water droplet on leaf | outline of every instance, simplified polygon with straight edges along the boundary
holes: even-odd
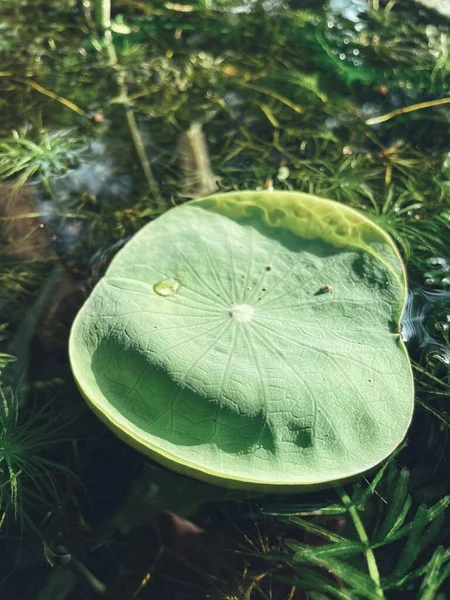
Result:
[[[180,284],[177,280],[173,279],[169,279],[167,280],[163,280],[153,285],[153,289],[156,294],[163,297],[174,296],[177,292],[179,290]]]

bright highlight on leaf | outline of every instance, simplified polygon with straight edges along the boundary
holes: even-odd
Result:
[[[70,359],[78,386],[93,409],[121,438],[170,468],[219,485],[276,490],[321,485],[354,476],[373,467],[389,455],[403,439],[412,417],[413,385],[410,364],[398,331],[406,294],[405,271],[393,243],[382,230],[355,211],[337,203],[305,194],[284,192],[238,192],[194,201],[172,209],[145,227],[120,251],[76,318],[70,338]]]

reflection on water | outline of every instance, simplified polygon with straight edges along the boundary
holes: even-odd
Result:
[[[426,357],[436,359],[450,366],[450,350],[445,342],[441,342],[436,338],[439,334],[437,327],[443,332],[447,332],[450,319],[450,314],[445,314],[442,321],[436,321],[436,317],[433,313],[435,308],[442,309],[446,312],[450,313],[450,291],[432,291],[425,289],[409,291],[407,303],[402,318],[402,338],[407,344],[409,351],[417,350],[424,353]]]
[[[450,0],[415,0],[426,7],[437,11],[446,17],[450,17]]]
[[[117,166],[113,157],[107,149],[107,141],[96,140],[90,145],[89,155],[84,157],[84,161],[78,168],[69,170],[65,175],[53,178],[51,182],[52,192],[60,203],[68,203],[71,197],[78,194],[88,194],[94,196],[100,201],[108,199],[112,203],[129,195],[132,185],[132,176],[121,173],[119,177],[115,172]]]
[[[359,14],[367,11],[367,2],[364,0],[331,0],[329,4],[331,11],[341,14],[344,18],[356,23],[360,21]]]
[[[450,317],[450,265],[444,257],[433,257],[426,262],[427,270],[424,274],[424,282],[426,287],[410,290],[402,319],[402,337],[411,352],[415,349],[424,354],[427,359],[436,359],[447,365],[450,365],[450,352],[448,336]]]
[[[89,153],[77,168],[68,170],[64,175],[53,177],[47,182],[51,192],[51,198],[46,190],[39,186],[39,207],[42,223],[46,226],[46,231],[59,255],[74,258],[78,260],[87,260],[79,254],[81,241],[84,247],[89,240],[89,212],[95,213],[100,203],[106,203],[110,206],[120,207],[129,204],[133,183],[132,174],[117,172],[117,164],[107,147],[107,141],[97,140],[92,143]],[[81,208],[91,208],[91,211],[76,211],[76,200]],[[96,251],[91,246],[90,252]]]

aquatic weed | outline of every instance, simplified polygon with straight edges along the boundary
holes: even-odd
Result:
[[[0,424],[1,428],[0,441],[0,527],[10,514],[16,522],[22,523],[28,518],[28,512],[37,506],[57,502],[58,496],[57,475],[61,474],[72,475],[71,470],[66,466],[45,457],[45,451],[66,439],[61,435],[67,424],[61,423],[60,417],[49,416],[50,404],[26,414],[26,418],[21,416],[15,395],[0,388]]]
[[[38,505],[44,506],[58,499],[58,487],[57,478],[58,474],[72,475],[71,471],[67,466],[49,459],[45,455],[51,447],[66,440],[67,427],[71,420],[68,416],[55,414],[53,405],[49,402],[39,408],[20,409],[17,397],[10,388],[5,386],[1,377],[0,382],[0,529],[9,517],[22,526],[29,518],[29,512],[34,511]],[[0,378],[5,367],[16,359],[8,354],[0,353]],[[1,325],[0,332],[6,329],[6,325]]]
[[[0,180],[5,180],[17,176],[16,182],[18,186],[23,185],[34,176],[38,175],[47,180],[50,175],[57,175],[76,165],[82,151],[85,147],[73,130],[67,131],[45,132],[36,143],[20,134],[13,129],[12,139],[0,141]]]

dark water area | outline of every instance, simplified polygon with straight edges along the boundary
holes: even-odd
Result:
[[[0,15],[0,381],[3,391],[0,421],[0,597],[9,600],[173,599],[258,600],[399,598],[425,600],[450,598],[450,445],[450,9],[447,1],[421,3],[410,0],[288,0],[202,0],[186,3],[111,0],[111,20],[101,21],[101,5],[85,0],[1,0]],[[410,356],[415,379],[416,410],[407,438],[390,461],[344,488],[266,497],[221,489],[169,472],[122,443],[87,409],[72,379],[66,344],[73,318],[116,253],[141,227],[171,207],[221,190],[296,190],[329,198],[361,211],[392,235],[408,272],[409,293],[400,331]]]

